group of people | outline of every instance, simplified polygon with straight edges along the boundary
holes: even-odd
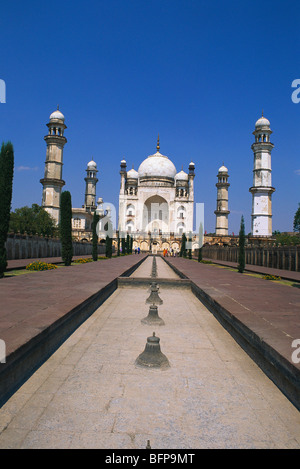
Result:
[[[168,250],[168,249],[165,248],[163,251],[163,256],[165,257],[169,256],[173,256],[176,257],[177,253],[177,251],[172,248]],[[135,247],[134,251],[136,255],[137,254],[140,254],[141,250],[140,252],[140,247]]]
[[[176,257],[177,253],[177,251],[172,248],[168,250],[168,249],[165,248],[163,251],[163,256],[165,257],[169,256],[173,256]]]

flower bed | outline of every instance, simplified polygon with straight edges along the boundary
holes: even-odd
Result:
[[[77,263],[80,264],[86,263],[90,262],[93,262],[93,259],[91,258],[79,258],[81,259],[77,259],[73,261],[76,265]]]
[[[26,266],[26,270],[35,271],[43,271],[48,270],[57,269],[57,267],[56,265],[44,262],[37,261],[32,263],[31,263]]]
[[[281,278],[277,276],[271,275],[267,275],[263,276],[263,279],[270,280],[281,280]]]

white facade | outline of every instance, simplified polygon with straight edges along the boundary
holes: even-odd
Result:
[[[271,166],[271,152],[274,146],[270,141],[270,136],[272,132],[270,128],[270,122],[262,116],[255,124],[255,130],[253,133],[255,140],[251,147],[254,153],[253,185],[249,190],[252,194],[252,235],[260,237],[268,237],[272,236],[272,193],[276,190],[272,187]]]
[[[118,228],[120,232],[140,234],[169,235],[170,233],[181,236],[183,232],[189,233],[193,231],[194,191],[194,163],[190,163],[188,174],[183,171],[177,172],[176,168],[170,159],[159,152],[159,139],[156,153],[147,157],[140,165],[138,171],[133,169],[126,171],[126,161],[122,159],[120,172],[121,178],[119,201],[119,224]]]

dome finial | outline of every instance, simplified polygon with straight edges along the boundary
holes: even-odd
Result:
[[[263,116],[263,108],[262,110],[262,118]]]
[[[57,110],[59,110],[59,104],[57,104]]]
[[[159,139],[159,133],[158,135],[157,144],[156,148],[159,153],[160,148]]]

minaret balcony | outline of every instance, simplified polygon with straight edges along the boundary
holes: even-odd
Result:
[[[249,188],[249,192],[253,192],[251,193],[258,192],[269,192],[267,193],[272,194],[275,190],[275,188],[270,186],[253,186]]]
[[[56,185],[61,186],[61,187],[65,185],[65,181],[61,179],[53,178],[42,178],[44,179],[40,179],[40,183],[44,185]]]

